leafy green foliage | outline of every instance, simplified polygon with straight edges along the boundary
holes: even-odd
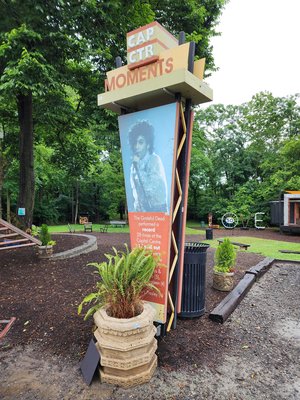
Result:
[[[0,39],[0,121],[4,131],[1,153],[0,188],[4,218],[7,209],[17,209],[19,172],[32,167],[33,161],[20,161],[19,146],[21,103],[17,101],[21,94],[32,98],[32,107],[28,108],[21,134],[26,144],[30,129],[35,152],[33,181],[26,194],[35,205],[33,213],[34,223],[74,221],[76,208],[89,213],[93,222],[105,219],[126,217],[124,181],[120,153],[120,145],[116,116],[111,112],[97,108],[96,96],[102,89],[106,71],[115,68],[115,57],[119,55],[126,63],[126,32],[156,20],[177,37],[180,31],[185,31],[187,40],[196,41],[196,58],[206,57],[206,76],[216,69],[210,39],[217,34],[217,24],[226,0],[166,0],[162,1],[144,0],[103,2],[99,0],[80,2],[73,0],[67,2],[56,0],[49,2],[38,0],[33,4],[31,0],[1,1]],[[300,190],[299,141],[300,119],[299,96],[275,97],[270,93],[257,93],[249,103],[237,106],[214,105],[197,113],[194,127],[190,177],[188,217],[207,221],[207,214],[212,211],[216,224],[225,212],[231,210],[244,219],[258,211],[269,212],[269,200],[277,199],[280,192],[287,189]],[[27,148],[20,153],[28,154]]]
[[[38,234],[40,241],[41,239],[42,245],[42,246],[53,245],[53,241],[51,241],[51,236],[49,232],[48,227],[46,224],[42,224]]]
[[[232,272],[233,270],[234,265],[236,257],[236,253],[233,245],[228,238],[225,238],[223,242],[218,246],[215,255],[215,262],[214,271],[219,272],[227,273],[228,272]]]
[[[207,220],[207,214],[212,211],[216,223],[220,223],[220,219],[225,212],[235,212],[244,223],[248,220],[253,221],[254,212],[265,212],[267,221],[270,209],[269,202],[278,199],[280,193],[285,190],[299,190],[300,167],[299,162],[299,140],[300,118],[299,95],[292,95],[285,98],[277,98],[266,92],[255,95],[250,102],[237,106],[214,105],[196,114],[195,127],[193,135],[193,142],[197,147],[192,152],[188,217]]]
[[[75,0],[66,1],[56,0],[48,2],[36,0],[34,6],[31,0],[1,1],[0,41],[0,119],[6,133],[4,148],[6,162],[3,169],[5,175],[1,193],[4,205],[16,209],[17,202],[26,204],[28,221],[32,220],[32,209],[35,202],[33,213],[34,222],[55,220],[66,221],[74,220],[76,206],[83,211],[88,211],[95,220],[116,216],[118,212],[121,218],[125,211],[125,199],[123,173],[118,161],[120,145],[116,118],[111,112],[97,109],[96,95],[101,91],[106,72],[115,67],[115,57],[120,55],[124,63],[126,62],[126,33],[132,30],[156,20],[177,36],[181,30],[186,32],[187,39],[196,41],[196,57],[206,57],[207,70],[215,70],[210,38],[216,35],[215,28],[225,2],[224,0],[188,0],[184,2],[177,0],[159,2],[150,0],[117,1],[105,2],[100,0],[79,2]],[[19,170],[24,172],[23,181],[30,180],[30,187],[28,191],[17,188]],[[49,147],[49,154],[37,155],[34,160],[32,149],[39,146]],[[30,160],[20,158],[18,134],[22,143],[30,143],[20,153],[33,155]],[[24,114],[24,103],[16,101],[21,95],[27,97],[29,106]],[[103,163],[100,156],[102,152],[108,153],[108,161]],[[24,116],[23,125],[19,127],[20,115]],[[32,167],[34,161],[35,175]],[[11,164],[14,168],[12,175]]]
[[[210,43],[210,38],[217,35],[216,28],[219,17],[227,0],[211,0],[207,1],[199,0],[171,0],[157,1],[151,0],[150,3],[155,14],[155,19],[176,36],[181,31],[186,32],[186,39],[189,41],[193,40],[196,44],[196,56],[200,58],[205,56],[207,68],[206,74],[209,75],[208,71],[212,71],[216,69],[213,58],[213,49]]]
[[[147,290],[154,290],[159,292],[157,288],[149,282],[156,267],[159,263],[159,258],[153,254],[150,250],[144,247],[136,247],[130,252],[126,245],[126,252],[119,252],[113,247],[114,253],[105,255],[108,261],[100,263],[90,263],[89,265],[96,267],[100,280],[97,284],[97,291],[86,296],[80,304],[78,308],[78,313],[82,313],[82,308],[84,304],[93,304],[86,313],[85,320],[101,307],[105,306],[110,316],[117,318],[130,318],[136,316],[142,311],[141,302],[142,294]]]

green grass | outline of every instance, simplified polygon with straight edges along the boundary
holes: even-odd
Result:
[[[192,220],[188,220],[190,221],[187,221],[187,227],[194,229],[198,229],[197,230],[201,229],[206,230],[204,229],[208,227],[208,226],[206,223],[203,227],[203,225],[201,225],[201,222]]]
[[[205,230],[201,230],[197,229],[197,230],[192,228],[188,226],[186,226],[186,234],[191,235],[205,235]]]
[[[69,233],[69,230],[68,225],[56,225],[54,226],[49,226],[49,229],[50,233]],[[108,226],[108,233],[129,233],[129,228],[127,224],[126,226],[122,227],[118,227]],[[75,228],[75,233],[84,233],[84,226],[79,224],[73,225],[75,224],[71,224],[71,228]],[[99,224],[93,223],[93,232],[99,232],[100,227],[104,227],[104,224]]]
[[[300,261],[300,254],[294,254],[280,253],[279,250],[300,251],[300,243],[296,243],[255,238],[256,237],[230,237],[230,241],[237,242],[248,244],[252,247],[248,248],[247,252],[257,253],[267,257],[283,260]],[[211,247],[216,248],[218,245],[217,239],[213,240],[204,240],[203,242],[207,243],[211,245]]]
[[[68,225],[57,225],[53,226],[49,226],[49,232],[52,233],[69,233]],[[124,227],[118,227],[108,226],[108,233],[129,233],[129,226],[127,225]],[[198,230],[191,228],[187,226],[186,229],[186,234],[192,235],[196,235],[205,234],[205,230]],[[84,229],[83,225],[77,224],[76,225],[72,224],[72,228],[75,228],[75,233],[84,233]],[[103,225],[105,224],[99,224],[93,223],[93,232],[99,232],[99,228],[104,226]]]
[[[268,257],[275,258],[281,260],[300,261],[300,254],[294,254],[280,253],[279,250],[300,251],[300,244],[298,243],[271,240],[261,239],[253,237],[230,237],[231,241],[239,242],[247,244],[251,244],[247,251],[248,252],[256,253]],[[187,235],[205,235],[205,230],[200,230],[200,224],[192,221],[187,223],[186,232]],[[49,231],[52,233],[69,233],[68,225],[58,225],[54,226],[49,226]],[[115,227],[109,226],[107,233],[129,233],[129,226],[127,225],[124,227]],[[75,233],[84,233],[84,229],[83,225],[76,224],[71,226],[75,229]],[[216,248],[218,245],[217,239],[213,240],[203,240],[203,242],[210,244],[211,247]],[[93,232],[99,232],[99,228],[104,224],[93,224]]]

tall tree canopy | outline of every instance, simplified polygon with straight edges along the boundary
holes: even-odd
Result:
[[[44,169],[51,162],[56,169],[64,172],[65,180],[70,176],[71,187],[62,189],[73,193],[74,187],[78,195],[81,181],[87,181],[89,175],[98,169],[92,164],[104,162],[99,155],[102,151],[114,152],[119,150],[119,144],[116,138],[116,124],[110,113],[96,109],[96,96],[102,86],[106,70],[114,68],[114,59],[118,54],[125,60],[126,47],[125,42],[126,32],[155,20],[159,22],[176,35],[182,30],[187,33],[187,39],[196,41],[196,55],[207,58],[208,71],[215,69],[212,53],[212,48],[209,43],[211,37],[216,34],[215,28],[225,0],[192,0],[134,1],[116,0],[112,1],[92,0],[55,0],[51,1],[35,0],[0,0],[0,40],[0,97],[10,112],[1,106],[0,111],[1,124],[4,130],[4,150],[19,157],[19,186],[17,207],[26,207],[25,227],[31,226],[34,208],[35,193],[38,192],[40,205],[48,182],[47,175],[34,165],[34,147],[44,144],[54,151],[40,153],[39,162],[44,156],[49,162],[44,164]],[[124,203],[124,192],[120,191],[118,204]],[[36,174],[41,174],[36,185]],[[2,172],[5,167],[1,157]],[[19,140],[15,134],[19,130]],[[15,150],[19,145],[19,153]]]
[[[214,105],[197,113],[194,136],[194,143],[199,142],[199,146],[193,149],[191,177],[190,181],[192,190],[190,200],[189,212],[191,217],[204,219],[209,212],[213,212],[218,221],[226,211],[234,211],[243,218],[257,212],[269,212],[269,201],[277,199],[283,190],[300,190],[300,166],[299,162],[300,130],[300,118],[299,95],[292,95],[285,98],[275,97],[270,93],[259,93],[253,97],[250,102],[237,106]],[[196,157],[200,160],[195,164]]]

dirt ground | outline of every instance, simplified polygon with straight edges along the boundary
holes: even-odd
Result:
[[[87,388],[82,380],[78,366],[92,336],[92,320],[86,322],[77,313],[77,306],[84,296],[92,290],[97,278],[87,263],[104,260],[103,253],[110,252],[112,245],[121,248],[123,243],[129,242],[129,234],[93,233],[97,238],[98,250],[71,259],[42,261],[38,259],[33,248],[5,251],[0,254],[0,319],[18,318],[8,333],[0,342],[0,372],[2,377],[0,384],[0,399],[117,399],[121,398],[150,399],[215,399],[248,399],[257,398],[300,399],[300,380],[293,368],[297,366],[296,355],[293,343],[288,343],[285,335],[279,340],[281,350],[277,350],[276,335],[268,333],[281,321],[284,325],[275,328],[290,335],[294,332],[299,345],[300,331],[298,310],[300,284],[299,265],[286,263],[275,266],[255,285],[228,322],[223,325],[216,324],[208,319],[208,314],[226,295],[211,288],[214,249],[209,249],[207,255],[206,314],[198,319],[178,320],[177,329],[172,331],[158,343],[159,367],[151,383],[135,389],[126,390],[101,384],[96,380]],[[266,384],[263,396],[251,395],[251,383],[258,384],[262,369],[237,368],[244,356],[250,357],[245,362],[260,360],[261,347],[269,363],[279,372],[285,369],[285,382],[291,386],[289,391],[276,392],[274,397],[269,396],[270,383]],[[263,235],[267,238],[300,242],[300,237],[284,236],[272,231],[214,231],[214,237],[229,235]],[[245,270],[263,260],[262,256],[244,251],[238,253],[236,281],[240,280]],[[82,244],[87,238],[70,235],[58,235],[54,238],[57,242],[56,253]],[[283,298],[274,299],[273,280]],[[203,235],[187,237],[188,241],[202,241]],[[275,363],[273,350],[278,358]],[[223,379],[228,380],[226,389]],[[290,397],[284,397],[288,392]]]

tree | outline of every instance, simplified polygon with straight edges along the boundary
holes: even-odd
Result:
[[[188,0],[184,1],[178,0],[170,0],[158,1],[154,0],[150,2],[152,9],[155,13],[155,19],[163,25],[167,29],[176,36],[181,31],[186,31],[187,41],[194,41],[196,44],[196,54],[199,58],[206,57],[206,74],[209,75],[209,71],[216,70],[213,57],[213,49],[210,43],[210,38],[217,35],[216,28],[220,15],[227,0]]]
[[[201,195],[197,205],[203,208],[192,213],[203,216],[210,210],[219,218],[227,211],[233,211],[246,217],[258,211],[269,212],[269,201],[278,198],[279,193],[284,190],[299,190],[300,186],[299,178],[300,174],[299,155],[300,108],[298,104],[299,95],[293,95],[285,98],[275,97],[270,93],[258,93],[247,103],[237,106],[213,105],[198,113],[195,124],[196,128],[194,138],[197,144],[197,129],[202,138],[201,146],[202,160],[194,150],[192,156],[192,170],[190,182],[193,198],[195,190]],[[197,182],[194,177],[201,175],[204,170],[206,176]],[[208,168],[207,158],[212,165]]]
[[[35,188],[33,146],[34,142],[33,117],[33,100],[55,88],[59,91],[59,86],[66,78],[66,62],[69,57],[79,56],[80,45],[74,41],[64,23],[67,16],[64,9],[52,3],[38,2],[34,8],[31,1],[17,1],[13,2],[1,2],[1,14],[5,16],[1,24],[0,68],[1,80],[1,92],[7,95],[7,97],[14,96],[16,100],[20,132],[20,142],[19,157],[20,161],[19,184],[19,195],[18,206],[26,208],[26,214],[24,222],[26,228],[31,226],[33,213]]]
[[[113,68],[115,57],[120,54],[125,61],[126,48],[125,43],[126,32],[148,23],[156,19],[177,35],[180,30],[187,31],[188,40],[195,40],[197,56],[206,56],[208,68],[214,69],[212,49],[209,45],[209,38],[215,34],[215,27],[225,1],[221,0],[188,0],[184,3],[177,0],[159,2],[148,0],[141,2],[137,0],[132,1],[118,0],[112,2],[71,0],[67,2],[62,0],[47,2],[40,0],[18,0],[10,1],[1,0],[0,45],[0,92],[7,102],[14,102],[18,113],[18,120],[20,141],[19,156],[20,161],[18,206],[26,207],[25,226],[29,227],[32,221],[34,205],[35,184],[34,161],[34,143],[41,140],[37,133],[42,134],[46,143],[50,140],[45,136],[54,137],[59,142],[65,142],[64,133],[69,130],[75,132],[74,127],[91,126],[102,124],[101,119],[109,122],[112,118],[110,114],[96,109],[96,95],[103,83],[106,71]],[[77,99],[76,108],[72,110],[67,107],[68,88],[72,88]],[[116,129],[109,133],[110,138],[116,135]],[[117,141],[106,141],[106,146],[110,147],[109,143]]]
[[[249,150],[248,134],[243,128],[244,110],[244,106],[230,106],[217,105],[209,107],[199,115],[198,120],[199,125],[208,141],[206,149],[206,153],[213,164],[213,175],[211,175],[211,186],[213,186],[215,194],[222,192],[222,196],[231,199],[238,186],[246,182],[254,173],[254,166],[256,162],[255,154]]]
[[[269,169],[270,173],[269,183],[272,188],[273,196],[276,196],[280,191],[285,190],[299,190],[300,186],[300,137],[298,136],[285,141],[285,142],[279,151],[276,157],[271,164],[269,159],[269,162],[264,164],[264,167]]]
[[[192,141],[192,151],[190,169],[189,189],[188,206],[188,217],[194,219],[203,218],[210,210],[207,206],[209,203],[206,198],[210,196],[210,181],[213,175],[213,164],[207,155],[205,151],[208,145],[208,141],[203,130],[199,129],[199,114],[197,114],[194,125]],[[199,211],[199,210],[201,210],[201,216]]]

